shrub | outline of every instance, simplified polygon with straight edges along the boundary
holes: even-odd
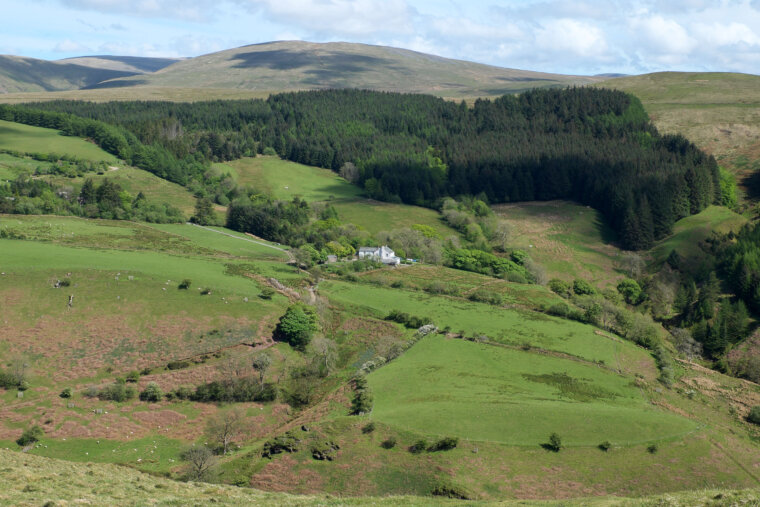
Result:
[[[154,382],[150,382],[142,392],[141,392],[139,397],[141,401],[153,402],[157,402],[161,400],[163,396],[163,394],[159,386]]]
[[[266,147],[262,150],[262,154],[266,156],[277,156],[277,153],[273,147]]]
[[[755,405],[757,406],[753,406],[748,415],[747,418],[748,421],[754,424],[760,425],[760,405]]]
[[[59,395],[59,397],[64,398],[64,399],[71,398],[72,394],[72,390],[70,387],[66,387],[68,388],[63,389]]]
[[[651,454],[655,454],[658,450],[658,446],[655,444],[651,444],[647,447],[647,451]]]
[[[134,370],[134,371],[129,372],[126,377],[126,382],[135,383],[139,382],[140,374],[138,371]]]
[[[270,383],[260,383],[257,378],[249,377],[245,377],[226,381],[213,381],[209,383],[198,386],[195,391],[190,397],[193,401],[204,402],[263,402],[272,401],[276,398],[277,392],[275,386]],[[175,391],[175,393],[179,398],[179,393]]]
[[[376,428],[374,422],[370,422],[362,428],[362,433],[364,434],[368,434],[374,432]]]
[[[596,291],[589,283],[584,280],[580,279],[575,279],[573,283],[573,290],[574,294],[579,295],[592,295],[596,293]]]
[[[556,433],[552,433],[549,438],[549,442],[544,446],[555,452],[559,452],[562,448],[562,444],[561,437]]]
[[[458,443],[458,438],[454,437],[445,437],[432,444],[427,450],[430,452],[445,451],[453,449],[457,447]]]
[[[209,288],[203,288],[205,289],[201,290],[200,295],[210,295],[212,294],[212,290]]]
[[[527,284],[529,281],[523,274],[516,272],[507,272],[506,275],[506,280],[513,283]]]
[[[431,490],[431,495],[436,496],[454,499],[469,500],[470,496],[468,492],[462,488],[449,484],[438,484]]]
[[[563,297],[569,297],[571,292],[571,288],[570,284],[562,280],[558,279],[552,279],[548,282],[548,286],[550,290]]]
[[[22,447],[25,447],[34,443],[44,436],[44,432],[42,428],[38,425],[34,425],[26,429],[25,429],[21,436],[16,441],[17,444]]]
[[[472,301],[480,302],[489,304],[494,305],[501,305],[503,301],[502,295],[495,292],[482,289],[479,289],[469,295],[468,299]]]
[[[184,279],[183,281],[179,283],[178,288],[178,289],[182,290],[186,290],[190,288],[192,281],[189,279]]]
[[[420,439],[413,444],[413,445],[408,448],[409,452],[413,454],[417,454],[421,453],[426,450],[428,446],[427,442],[423,439]]]
[[[599,449],[606,452],[611,448],[612,444],[608,441],[601,442],[598,446]]]
[[[569,312],[569,308],[567,304],[563,303],[556,303],[548,308],[547,311],[549,314],[561,317],[567,317]]]
[[[269,287],[263,287],[259,296],[259,298],[266,300],[271,300],[274,295],[276,292],[273,288]]]
[[[97,397],[102,400],[121,402],[129,400],[135,397],[136,391],[133,387],[127,386],[125,382],[120,380],[118,380],[113,383],[99,390],[97,394]]]
[[[632,305],[635,305],[642,301],[642,291],[640,286],[635,280],[629,279],[623,279],[617,286],[618,291],[625,298],[626,302]]]
[[[167,369],[172,370],[182,369],[186,368],[190,366],[190,363],[187,361],[172,361],[167,364]]]
[[[391,449],[395,447],[397,443],[397,441],[395,437],[390,437],[386,439],[380,444],[382,448],[387,449]]]

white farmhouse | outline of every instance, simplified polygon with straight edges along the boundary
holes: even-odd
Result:
[[[360,247],[358,254],[358,258],[361,259],[367,258],[379,261],[385,264],[392,265],[396,265],[400,264],[401,258],[395,255],[394,251],[387,246],[382,246],[380,247]]]

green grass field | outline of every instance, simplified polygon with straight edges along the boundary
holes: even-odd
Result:
[[[440,218],[440,214],[434,210],[413,206],[380,202],[363,198],[361,189],[349,183],[330,170],[308,166],[283,160],[273,156],[260,156],[255,158],[246,158],[222,164],[215,164],[215,168],[221,172],[230,174],[240,185],[249,185],[278,199],[289,200],[297,195],[310,202],[328,202],[336,208],[341,221],[359,226],[373,234],[411,226],[415,224],[429,225],[445,237],[457,235],[456,231],[448,227]]]
[[[453,332],[463,331],[467,336],[482,334],[499,343],[520,347],[525,344],[542,349],[573,355],[588,361],[601,361],[613,368],[627,369],[635,364],[637,368],[646,370],[647,363],[651,364],[651,359],[645,351],[629,343],[615,340],[598,335],[591,326],[517,308],[504,308],[447,297],[430,295],[423,293],[333,281],[320,282],[320,293],[327,295],[331,300],[345,305],[368,309],[381,318],[394,309],[422,317],[430,317],[439,328],[450,326]]]
[[[105,161],[111,163],[117,163],[116,157],[104,151],[94,144],[75,137],[62,136],[55,130],[31,126],[0,120],[0,148],[22,152],[67,154],[94,161]]]
[[[606,439],[618,446],[681,437],[696,428],[694,423],[663,411],[650,409],[630,377],[620,376],[587,364],[521,351],[501,349],[493,346],[431,336],[422,340],[405,355],[368,377],[376,399],[371,418],[390,424],[428,434],[507,443],[513,445],[538,446],[546,441],[552,432],[560,433],[565,444],[572,446],[596,446]]]
[[[731,231],[736,231],[747,222],[746,218],[724,207],[711,206],[697,214],[681,219],[675,224],[672,235],[658,243],[652,250],[652,255],[655,261],[662,262],[666,259],[672,250],[676,250],[688,263],[694,267],[698,266],[702,260],[707,257],[700,247],[700,243],[711,237],[713,233],[726,234]]]
[[[385,285],[401,283],[404,288],[420,290],[424,290],[433,283],[442,283],[446,289],[454,289],[461,297],[466,297],[477,290],[482,289],[501,294],[505,303],[518,305],[533,309],[547,307],[564,301],[561,297],[539,285],[514,283],[480,274],[436,265],[416,264],[398,269],[380,269],[367,272],[359,275],[361,280],[379,282]]]
[[[276,199],[291,200],[294,196],[298,196],[310,202],[352,199],[361,196],[361,189],[349,183],[330,170],[307,166],[281,159],[275,156],[259,156],[255,158],[245,158],[214,166],[221,171],[227,171],[241,185],[249,185],[254,188],[262,190]]]

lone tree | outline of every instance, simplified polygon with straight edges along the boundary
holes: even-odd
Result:
[[[191,221],[200,225],[211,225],[214,223],[215,219],[213,208],[213,203],[208,198],[200,198],[196,201],[195,210],[195,214],[191,217]]]
[[[301,303],[296,303],[288,308],[286,312],[280,319],[275,329],[274,336],[277,339],[288,343],[294,348],[300,351],[304,351],[310,342],[314,332],[319,329],[317,312],[314,309]]]
[[[559,452],[562,448],[562,444],[561,437],[556,433],[552,433],[549,438],[549,443],[545,445],[549,449],[555,452]]]
[[[202,445],[200,446],[194,446],[187,449],[182,453],[182,458],[190,463],[190,470],[189,474],[192,479],[197,480],[201,480],[208,475],[209,472],[215,463],[215,458],[212,452],[208,447]]]
[[[232,409],[218,414],[208,420],[205,433],[211,439],[218,443],[222,449],[224,455],[226,455],[232,442],[238,435],[243,427],[244,419],[244,412],[239,406]]]
[[[272,362],[271,358],[268,354],[264,353],[260,353],[253,357],[252,364],[253,369],[257,371],[259,375],[259,383],[263,384],[265,374]]]

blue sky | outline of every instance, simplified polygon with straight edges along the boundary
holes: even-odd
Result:
[[[590,74],[616,72],[635,74],[662,70],[735,71],[760,74],[760,0],[642,0],[638,1],[542,0],[157,0],[2,0],[4,27],[0,37],[0,54],[12,54],[53,60],[74,56],[101,54],[145,56],[194,56],[243,45],[274,40],[343,41],[387,45],[506,67],[571,74]]]

